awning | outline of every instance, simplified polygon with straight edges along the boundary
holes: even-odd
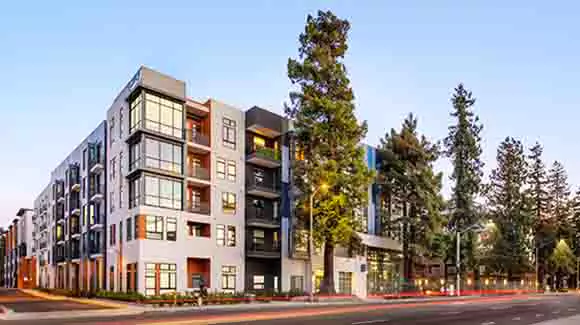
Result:
[[[402,244],[398,241],[391,238],[380,236],[373,235],[362,233],[357,233],[361,239],[362,243],[366,246],[375,248],[379,248],[392,251],[402,252]]]

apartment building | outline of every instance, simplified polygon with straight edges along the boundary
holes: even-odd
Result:
[[[106,181],[105,159],[106,155],[106,124],[103,120],[51,173],[50,182],[34,201],[34,208],[37,214],[34,220],[34,241],[36,262],[39,272],[36,282],[39,286],[75,290],[102,290],[105,279],[104,269],[105,265],[104,248],[107,204],[105,199]]]
[[[156,295],[176,291],[194,290],[202,284],[211,290],[232,292],[244,290],[243,280],[244,242],[244,210],[241,204],[244,200],[244,174],[243,111],[213,100],[201,104],[186,97],[185,83],[142,66],[121,92],[107,113],[109,139],[107,164],[109,188],[108,199],[109,203],[107,256],[108,290],[138,291],[150,295]]]
[[[33,253],[33,224],[32,226],[33,211],[22,207],[17,213],[15,218],[10,224],[7,231],[3,232],[2,237],[2,245],[4,248],[2,260],[3,260],[3,281],[4,287],[13,288],[32,288],[35,286],[36,272],[36,262]]]

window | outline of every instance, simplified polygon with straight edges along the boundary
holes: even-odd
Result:
[[[175,173],[181,173],[182,167],[182,146],[150,138],[145,138],[145,166],[149,168],[159,169]]]
[[[302,292],[304,292],[304,277],[302,276],[291,276],[291,291]]]
[[[163,217],[161,216],[146,216],[146,232],[145,239],[163,240]]]
[[[117,243],[115,243],[116,239],[116,224],[113,224],[109,226],[109,245],[111,246],[113,246]]]
[[[129,184],[129,208],[133,208],[139,205],[140,205],[140,178],[136,178],[136,179],[131,180]]]
[[[87,162],[87,149],[85,149],[87,148],[83,149],[82,154],[82,169],[83,171],[86,170]]]
[[[115,208],[114,201],[115,203],[114,198],[114,191],[111,191],[109,195],[110,199],[109,197],[110,207],[110,211],[111,213],[114,212]]]
[[[344,294],[351,294],[352,290],[352,273],[350,272],[339,272],[339,293]]]
[[[264,176],[265,173],[263,169],[259,168],[254,168],[253,174],[254,178],[254,184],[258,185],[262,185],[264,182],[265,177]]]
[[[123,200],[123,186],[124,180],[121,178],[119,181],[119,206],[117,207],[122,208]]]
[[[110,161],[110,168],[111,170],[110,179],[113,180],[115,179],[117,170],[116,169],[116,159],[114,156]]]
[[[145,263],[145,294],[149,296],[151,296],[156,295],[157,291],[156,284],[156,265],[151,263],[147,263],[146,265]]]
[[[123,175],[124,164],[123,157],[124,156],[122,151],[120,152],[119,153],[119,176],[122,177],[123,177],[124,173]]]
[[[264,138],[256,136],[254,136],[253,139],[254,148],[264,148],[266,146],[266,142]]]
[[[254,229],[253,232],[252,241],[254,245],[255,246],[259,246],[264,245],[265,241],[265,234],[264,230],[256,229]]]
[[[224,147],[236,150],[236,121],[232,120],[228,118],[223,118],[223,143]]]
[[[273,234],[272,248],[275,249],[279,249],[280,247],[280,240],[278,231],[274,231]]]
[[[134,238],[137,239],[139,238],[139,218],[142,218],[139,216],[134,216]]]
[[[131,222],[132,220],[130,216],[126,221],[126,241],[128,242],[132,240],[132,230],[133,230]]]
[[[176,291],[176,264],[159,264],[159,294],[164,294]]]
[[[220,246],[225,246],[225,226],[223,225],[217,225],[216,228],[216,233],[217,245]]]
[[[236,245],[236,230],[235,226],[228,225],[227,228],[227,246],[230,247],[235,247]]]
[[[224,159],[218,158],[217,161],[217,177],[220,179],[225,179],[226,177],[226,163]]]
[[[182,207],[182,184],[180,181],[150,176],[145,176],[145,204],[151,206],[175,209],[180,211]]]
[[[112,116],[109,122],[109,128],[110,126],[109,136],[110,144],[111,146],[114,142],[114,134],[115,118],[113,117]]]
[[[265,277],[262,275],[254,275],[252,280],[253,282],[253,289],[256,290],[263,290],[265,287],[264,282],[265,284]]]
[[[84,197],[86,192],[86,177],[84,177],[82,178],[81,191],[81,197]]]
[[[177,223],[176,218],[171,217],[167,217],[166,220],[166,228],[167,230],[166,239],[170,241],[176,241]]]
[[[232,293],[236,291],[236,266],[222,266],[222,290]]]
[[[83,225],[88,225],[88,221],[87,206],[85,205],[83,205],[82,210],[82,219]]]
[[[257,218],[265,218],[265,201],[262,199],[253,199],[252,201],[252,205],[254,209],[255,214]]]
[[[122,245],[123,239],[123,223],[121,220],[119,223],[119,244]]]
[[[223,193],[222,194],[222,206],[223,212],[228,213],[234,213],[236,208],[236,194],[229,192],[225,192]]]
[[[228,180],[231,181],[235,182],[236,178],[236,162],[232,160],[230,160],[229,162],[228,160],[227,172]]]
[[[130,108],[130,127],[129,132],[131,133],[137,128],[141,126],[141,117],[142,101],[143,95],[141,94],[135,98],[131,103]]]
[[[139,167],[141,162],[141,143],[134,143],[130,145],[129,152],[129,170],[131,171]]]
[[[123,107],[120,108],[119,117],[119,138],[122,139],[123,135]]]
[[[183,137],[182,131],[183,129],[183,104],[176,102],[148,93],[145,93],[145,128],[168,135],[179,138]]]

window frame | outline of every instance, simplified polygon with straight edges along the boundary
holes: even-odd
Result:
[[[164,219],[162,216],[146,215],[145,218],[145,239],[156,240],[164,240]],[[150,230],[150,225],[153,224],[154,230]]]
[[[183,111],[184,113],[183,103],[177,101],[148,91],[144,92],[144,109],[143,120],[145,128],[152,131],[169,136],[182,139],[184,127],[183,122]],[[171,124],[167,124],[164,120],[164,113],[169,115],[169,111],[171,114]],[[178,120],[175,116],[179,116]],[[152,115],[158,115],[155,117]]]
[[[237,174],[237,166],[236,161],[232,160],[228,160],[227,163],[226,169],[227,173],[227,180],[233,182],[237,181],[236,180]],[[232,170],[232,166],[233,168],[233,173]]]
[[[217,158],[216,163],[216,174],[218,179],[226,180],[227,168],[227,164],[225,159],[221,158]],[[219,167],[222,167],[223,164],[223,169]]]
[[[226,228],[226,246],[229,247],[236,247],[236,227],[233,225],[227,225]]]
[[[165,235],[165,239],[168,241],[177,241],[177,218],[173,217],[166,217],[165,220],[165,231],[166,231]],[[170,230],[170,225],[173,229],[174,230]]]
[[[222,145],[227,148],[234,150],[236,149],[237,139],[237,122],[234,120],[227,117],[222,117]]]
[[[236,193],[230,192],[222,192],[222,211],[225,213],[229,214],[233,214],[236,212],[237,204],[237,197]]]
[[[181,174],[183,169],[183,149],[181,145],[171,142],[147,136],[142,139],[144,146],[144,151],[143,155],[144,161],[144,167],[176,174]],[[169,161],[169,157],[164,157],[164,146],[168,146],[171,147],[171,158]],[[163,167],[165,164],[172,167],[168,168]],[[155,150],[147,150],[150,149],[154,149],[155,146]]]
[[[181,210],[183,206],[183,182],[178,180],[166,177],[155,176],[147,174],[144,174],[143,178],[144,180],[144,204],[148,206],[171,209],[176,210]],[[157,185],[156,195],[148,193],[148,180],[156,180]],[[163,185],[168,185],[162,182],[171,182],[171,197],[162,196],[163,189]],[[171,206],[162,204],[162,203],[166,201],[171,202]],[[176,191],[176,186],[180,187]],[[157,201],[157,204],[151,201]]]
[[[236,266],[232,265],[222,265],[221,273],[222,281],[222,291],[227,292],[235,292],[236,290],[236,286],[237,270]]]
[[[217,246],[225,247],[226,245],[226,225],[221,224],[217,224],[219,225],[216,225],[216,242]]]

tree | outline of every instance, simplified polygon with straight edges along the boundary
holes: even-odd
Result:
[[[483,127],[473,110],[476,99],[472,96],[472,92],[465,89],[461,82],[455,89],[451,101],[453,108],[451,115],[455,122],[449,128],[449,133],[444,142],[446,149],[445,154],[451,159],[453,167],[451,179],[454,183],[452,190],[451,218],[448,226],[455,231],[459,231],[480,221],[475,208],[475,199],[480,192],[483,163],[481,159],[482,150],[480,133]],[[467,254],[465,259],[467,264],[474,268],[475,264],[474,252],[475,242],[475,235],[471,231],[462,245]]]
[[[490,264],[497,269],[495,271],[507,273],[508,280],[512,280],[514,275],[527,271],[529,263],[527,256],[527,236],[529,232],[531,213],[531,207],[526,190],[527,168],[522,145],[520,141],[508,136],[500,145],[497,151],[497,168],[492,171],[490,179],[490,185],[487,198],[489,203],[490,215],[497,229],[497,237],[493,252],[494,261]]]
[[[531,200],[533,217],[534,245],[538,253],[535,257],[538,261],[538,267],[539,283],[543,283],[543,274],[546,267],[545,262],[550,255],[551,249],[546,243],[552,237],[551,232],[550,225],[547,221],[549,214],[549,197],[547,191],[548,179],[547,181],[546,169],[542,159],[543,149],[540,143],[536,142],[534,146],[530,148],[530,153],[528,156],[528,162],[529,169],[528,174],[529,192]]]
[[[557,238],[570,238],[571,234],[571,228],[569,223],[572,213],[571,214],[570,195],[570,187],[567,178],[567,174],[563,165],[559,161],[555,161],[550,169],[548,177],[548,193],[550,204],[550,222],[557,226]]]
[[[379,153],[382,163],[379,173],[382,198],[389,211],[399,210],[398,217],[395,221],[400,226],[403,249],[404,267],[404,278],[408,283],[412,282],[413,274],[413,260],[419,247],[425,248],[430,246],[432,235],[440,226],[440,212],[443,202],[440,194],[442,174],[434,172],[433,165],[439,155],[438,145],[432,143],[424,136],[417,135],[417,119],[410,113],[403,123],[401,131],[391,129],[381,141]]]
[[[366,205],[368,188],[373,176],[364,162],[364,151],[360,144],[367,132],[366,123],[359,123],[355,116],[354,96],[343,60],[348,47],[347,41],[350,25],[348,21],[339,18],[329,11],[319,11],[317,16],[308,15],[304,32],[300,34],[299,60],[289,59],[287,67],[289,79],[298,88],[289,95],[291,104],[286,106],[286,114],[294,122],[297,147],[303,152],[306,159],[296,161],[293,170],[295,184],[303,194],[304,203],[316,186],[323,182],[329,185],[329,190],[318,194],[313,208],[315,213],[314,236],[317,243],[324,246],[324,276],[321,287],[322,292],[334,292],[334,248],[338,245],[349,246],[357,242],[356,230],[360,230],[360,219],[356,217],[361,208]]]
[[[554,285],[557,289],[562,287],[562,281],[564,276],[574,273],[576,268],[576,258],[572,251],[568,245],[565,240],[560,240],[556,246],[549,260],[553,273],[556,277],[557,281]]]

